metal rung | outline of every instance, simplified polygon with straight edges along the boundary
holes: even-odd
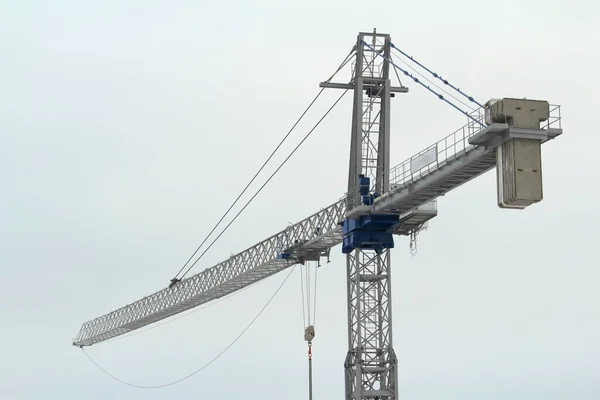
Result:
[[[391,391],[383,390],[372,390],[368,391],[363,391],[361,395],[365,398],[380,398],[378,399],[384,398],[388,398],[393,396],[393,394]]]
[[[373,374],[381,373],[385,372],[389,370],[389,368],[383,367],[377,367],[363,366],[362,369],[362,371]]]
[[[360,274],[359,277],[360,281],[367,282],[376,282],[381,281],[387,278],[387,275],[382,275],[378,274],[376,275],[372,275]]]

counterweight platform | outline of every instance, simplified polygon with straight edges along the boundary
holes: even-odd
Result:
[[[498,135],[510,136],[511,128],[505,124],[492,124],[484,129],[471,122],[462,128],[390,170],[390,190],[377,197],[370,206],[359,206],[347,212],[346,207],[346,197],[294,225],[215,266],[179,282],[172,288],[167,288],[103,316],[84,323],[73,342],[74,346],[88,346],[123,334],[227,295],[297,263],[327,257],[331,248],[342,242],[343,236],[340,224],[348,218],[357,218],[362,215],[387,213],[399,215],[399,222],[389,230],[396,234],[407,234],[438,214],[435,202],[436,198],[493,168],[496,164],[496,147],[502,143]],[[551,119],[539,132],[546,135],[545,141],[561,134],[559,106],[551,106]],[[476,116],[483,122],[483,116],[480,111]]]

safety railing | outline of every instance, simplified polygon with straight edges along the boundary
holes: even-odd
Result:
[[[544,123],[542,123],[542,129],[546,130],[550,128],[555,128],[562,129],[561,114],[561,105],[550,105],[549,116],[548,120]]]
[[[404,187],[425,176],[463,155],[475,146],[469,145],[469,138],[473,136],[481,130],[481,125],[470,119],[468,123],[462,127],[430,146],[391,169],[389,181],[391,191],[397,190]],[[480,108],[471,113],[471,116],[482,123],[484,122],[484,113]]]

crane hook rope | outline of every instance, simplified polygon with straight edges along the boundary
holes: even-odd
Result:
[[[313,390],[312,369],[312,341],[308,341],[308,355],[309,375],[309,388],[308,386],[309,392],[309,400],[313,400]]]
[[[316,310],[317,282],[318,270],[319,264],[315,262],[314,272],[311,275],[311,261],[305,263],[301,268],[301,286],[304,330],[304,339],[307,343],[308,347],[308,386],[309,400],[312,400],[313,385],[312,372],[312,342],[315,336],[315,320]]]
[[[314,328],[316,317],[317,281],[319,263],[318,265],[315,261],[312,266],[310,260],[300,267],[301,295],[302,301],[303,323],[305,328],[313,326],[313,338],[314,336]],[[305,339],[308,341],[312,339]]]
[[[184,381],[192,377],[205,369],[212,364],[218,359],[237,342],[256,321],[261,315],[277,295],[293,272],[297,264],[292,267],[290,271],[272,295],[261,309],[245,328],[219,353],[213,358],[201,367],[197,369],[193,372],[179,379],[164,384],[156,385],[149,385],[151,386],[133,384],[117,377],[106,370],[87,353],[82,346],[81,349],[90,361],[100,370],[109,377],[118,382],[127,386],[143,389],[158,389],[174,385]]]

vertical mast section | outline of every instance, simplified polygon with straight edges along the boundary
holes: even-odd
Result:
[[[390,265],[390,249],[393,245],[391,229],[398,221],[398,215],[381,215],[369,214],[353,219],[347,218],[343,224],[344,244],[342,249],[347,255],[348,337],[348,351],[345,363],[345,399],[397,399],[397,362],[392,343],[392,319]],[[347,211],[359,206],[372,204],[373,200],[389,189],[390,100],[392,96],[389,74],[390,36],[385,34],[359,33],[353,77],[354,95],[348,186]],[[377,52],[383,53],[386,57],[378,57]],[[364,43],[368,44],[374,49],[369,49]]]
[[[347,256],[348,336],[348,351],[345,363],[345,399],[397,399],[397,361],[392,345],[390,259],[389,249],[393,247],[392,230],[399,224],[399,216],[389,211],[385,214],[361,213],[352,213],[356,207],[373,204],[374,199],[389,190],[390,114],[390,101],[396,92],[405,93],[409,90],[402,86],[390,86],[389,66],[391,40],[388,34],[358,33],[352,77],[350,83],[321,82],[320,87],[354,90],[346,215],[342,224],[343,242],[342,250]]]
[[[359,183],[358,178],[362,176],[369,178],[370,185],[369,190],[376,196],[388,190],[389,171],[390,109],[391,87],[389,76],[390,35],[372,33],[359,33],[356,49],[356,57],[353,70],[353,85],[354,93],[351,142],[348,185],[348,211],[362,203],[357,188]],[[368,49],[363,42],[369,43],[375,50]],[[386,57],[378,57],[377,52],[383,53]]]

